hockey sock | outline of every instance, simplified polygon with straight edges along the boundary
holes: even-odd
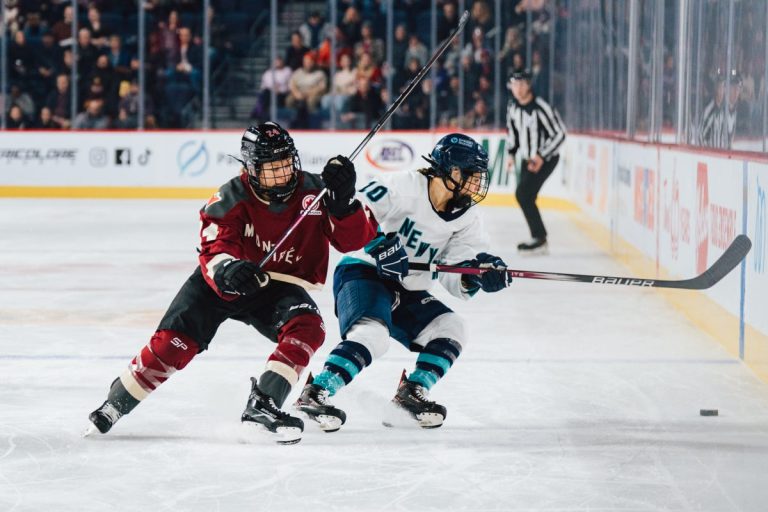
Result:
[[[281,407],[291,389],[298,381],[300,375],[309,363],[311,357],[324,341],[325,335],[325,329],[321,317],[314,314],[302,314],[288,321],[280,330],[278,334],[278,345],[267,361],[266,370],[259,378],[258,386],[261,391],[273,398],[277,406]]]
[[[371,364],[372,357],[368,349],[363,345],[353,341],[348,340],[344,340],[333,350],[326,361],[322,372],[315,377],[313,383],[318,385],[329,391],[331,397],[341,388],[352,381],[359,372],[365,367]]]
[[[416,369],[408,376],[408,380],[414,382],[421,384],[424,388],[429,389],[441,378],[442,378],[461,353],[461,346],[457,341],[447,338],[438,338],[431,341],[427,344],[419,355],[416,362]]]
[[[183,334],[174,331],[160,330],[155,333],[149,342],[130,363],[129,367],[119,378],[121,386],[128,394],[136,400],[131,409],[169,378],[175,371],[183,369],[198,352],[198,346],[195,341]],[[119,392],[118,388],[115,393]]]

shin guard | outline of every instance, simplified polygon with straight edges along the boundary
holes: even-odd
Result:
[[[292,388],[298,381],[300,375],[309,363],[316,350],[320,348],[325,338],[325,329],[321,316],[312,314],[304,314],[295,317],[287,322],[278,333],[278,345],[267,361],[266,370],[261,376],[258,384],[261,391],[273,398],[279,408]]]
[[[164,330],[159,330],[153,336],[150,341],[131,362],[128,369],[120,376],[120,381],[129,394],[139,401],[145,398],[176,371],[184,368],[198,352],[198,346],[195,341],[183,334],[174,331]]]

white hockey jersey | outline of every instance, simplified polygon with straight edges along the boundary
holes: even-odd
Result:
[[[474,258],[477,254],[488,250],[487,236],[484,231],[481,219],[476,208],[470,208],[457,218],[449,221],[444,220],[433,208],[428,195],[428,178],[415,170],[388,174],[370,182],[360,190],[357,197],[373,214],[383,233],[397,232],[411,262],[431,263],[436,262],[454,264]],[[431,271],[411,271],[401,284],[408,290],[428,290],[434,284]],[[461,274],[439,273],[438,280],[452,295],[465,299],[470,297],[460,284]],[[375,266],[375,260],[362,249],[343,257],[341,264],[361,262]]]

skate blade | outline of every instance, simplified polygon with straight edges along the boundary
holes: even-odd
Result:
[[[420,427],[427,429],[431,429],[441,427],[445,418],[441,414],[435,413],[423,413],[418,415],[417,416],[417,420]]]
[[[331,415],[312,415],[304,411],[299,406],[295,406],[295,410],[302,416],[318,424],[320,429],[325,432],[329,433],[338,431],[343,424],[341,418]]]
[[[321,430],[328,433],[334,432],[338,431],[341,427],[342,423],[341,419],[335,416],[325,415],[319,415],[315,420],[319,425]]]
[[[295,444],[301,442],[302,433],[302,429],[295,427],[277,427],[276,432],[272,432],[262,425],[251,421],[244,421],[242,424],[242,441],[246,443],[254,443],[259,444],[268,441],[274,442],[278,444],[285,445]]]
[[[94,425],[92,424],[89,426],[82,432],[81,437],[84,438],[92,437],[95,434],[99,433],[99,432],[98,428]]]
[[[518,254],[522,256],[539,256],[548,255],[549,253],[548,245],[544,245],[534,249],[518,249]]]

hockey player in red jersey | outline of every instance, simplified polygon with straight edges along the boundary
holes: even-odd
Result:
[[[141,349],[124,372],[113,382],[106,401],[88,417],[96,430],[106,434],[120,417],[128,413],[177,370],[181,370],[199,353],[207,349],[220,324],[230,317],[249,324],[277,345],[267,361],[265,370],[258,379],[251,377],[252,389],[241,419],[244,424],[266,429],[281,443],[299,442],[304,422],[279,409],[312,356],[324,342],[324,326],[319,310],[306,290],[321,288],[326,278],[330,245],[343,252],[359,249],[375,237],[376,227],[354,198],[356,175],[353,163],[342,155],[332,159],[325,166],[321,177],[302,170],[296,148],[288,132],[275,123],[270,122],[247,128],[241,139],[242,172],[220,188],[201,210],[201,247],[198,267],[180,289],[148,344]],[[301,213],[306,215],[303,221],[261,269],[258,264]],[[324,186],[330,191],[311,211],[305,211]]]

